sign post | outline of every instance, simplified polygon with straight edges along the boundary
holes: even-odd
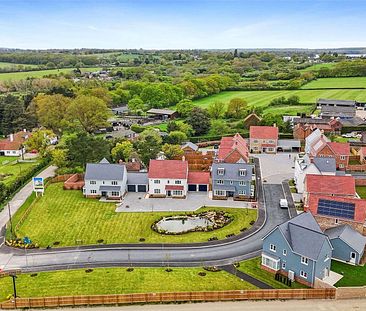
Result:
[[[36,193],[36,195],[37,197],[39,192],[43,197],[44,191],[44,181],[43,177],[33,177],[33,191],[37,192]]]

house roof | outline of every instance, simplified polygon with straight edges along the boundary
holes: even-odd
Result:
[[[320,172],[328,172],[335,173],[336,171],[336,162],[335,158],[331,157],[315,157],[313,160],[314,165],[317,167]]]
[[[317,100],[318,105],[332,105],[349,106],[354,106],[356,105],[356,101],[352,100],[346,100],[328,99],[323,99],[321,98]]]
[[[191,142],[187,142],[181,146],[181,149],[187,148],[188,147],[195,151],[197,151],[199,148],[197,145]]]
[[[299,148],[301,147],[301,143],[300,140],[292,139],[279,139],[278,142],[278,146],[281,147],[286,147]]]
[[[260,117],[255,113],[252,113],[250,114],[244,119],[244,123],[250,119],[253,118],[259,120],[257,121],[261,121],[263,119]]]
[[[148,173],[144,172],[128,172],[127,179],[127,184],[130,185],[143,185],[148,184]]]
[[[312,118],[308,117],[310,118],[298,118],[293,120],[294,124],[329,124],[331,120],[330,119],[316,118]]]
[[[219,147],[217,156],[219,161],[224,161],[227,156],[231,154],[234,150],[237,150],[241,155],[244,159],[246,162],[248,159],[248,152],[249,154],[247,142],[241,135],[237,133],[232,137],[222,137]]]
[[[324,232],[329,238],[331,240],[338,238],[345,242],[347,244],[360,254],[362,254],[364,251],[366,243],[366,237],[362,235],[357,231],[350,227],[349,225],[345,224],[346,225],[342,225],[335,227],[327,229]]]
[[[194,171],[190,171],[189,173],[188,171],[188,184],[209,184],[210,174],[209,172]]]
[[[212,179],[215,180],[219,179],[228,180],[238,180],[249,181],[252,179],[252,175],[253,165],[245,163],[213,163],[212,166]],[[248,170],[246,176],[239,176],[239,170],[244,169]],[[224,171],[224,175],[218,175],[217,169],[222,168],[226,171]]]
[[[340,155],[349,155],[350,153],[350,145],[349,143],[333,142],[328,142],[327,145],[333,150],[335,154]]]
[[[10,135],[6,138],[0,140],[0,150],[18,150],[20,149],[22,144],[31,136],[31,133],[26,131],[20,131],[14,134],[11,134],[13,138],[13,139],[11,142]]]
[[[329,241],[327,237],[321,230],[318,224],[314,218],[311,213],[304,212],[297,216],[278,226],[279,229],[290,246],[292,250],[296,253],[314,260],[318,260],[320,254],[322,249],[323,245]]]
[[[149,110],[146,112],[151,114],[166,115],[171,115],[177,112],[175,110],[163,109],[159,109],[153,108]]]
[[[271,139],[275,140],[278,139],[278,134],[279,132],[278,127],[270,126],[250,126],[250,138],[253,139]]]
[[[89,163],[86,165],[85,180],[122,180],[124,176],[124,174],[125,166],[120,164],[111,164],[105,159],[104,159],[99,163]]]
[[[121,112],[121,113],[129,111],[128,110],[127,104],[126,106],[123,106],[112,108],[112,111],[117,112]]]
[[[188,162],[180,160],[150,160],[148,178],[158,178],[181,179],[187,179],[188,175]]]
[[[319,175],[308,174],[306,177],[306,191],[310,193],[317,193],[333,195],[346,196],[354,196],[356,191],[355,188],[355,180],[353,176],[343,176],[323,175]]]

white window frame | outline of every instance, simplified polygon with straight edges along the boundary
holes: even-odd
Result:
[[[287,256],[287,250],[285,249],[283,249],[283,253],[281,253],[285,256]]]
[[[89,191],[91,192],[89,193],[93,194],[97,194],[97,190],[93,189]]]
[[[223,168],[218,168],[217,170],[217,174],[220,175],[224,175],[225,171],[225,169]]]
[[[215,190],[215,195],[218,196],[226,196],[226,191],[224,190]]]
[[[300,277],[304,278],[305,279],[309,278],[308,277],[308,273],[302,270],[300,270]]]
[[[286,262],[282,262],[281,269],[286,269]]]
[[[89,184],[94,185],[96,184],[96,181],[94,180],[90,180]]]
[[[159,179],[155,179],[154,182],[154,184],[160,184],[160,180]]]
[[[301,256],[301,263],[305,265],[308,265],[309,263],[309,259],[307,257],[303,256]]]
[[[269,247],[270,251],[275,252],[276,252],[276,245],[272,244],[271,243]]]
[[[246,191],[244,190],[240,190],[238,191],[239,195],[246,195]]]
[[[339,168],[344,168],[344,164],[340,163],[339,166]]]
[[[183,196],[183,191],[181,190],[173,190],[172,193],[173,196]]]
[[[262,254],[261,262],[263,266],[264,266],[273,270],[278,271],[279,269],[279,265],[280,259],[275,259],[271,257],[264,254]],[[267,264],[266,260],[267,261],[273,264],[272,265],[268,264]]]
[[[223,185],[224,184],[224,180],[219,179],[219,181],[218,179],[216,183],[220,185]]]
[[[120,192],[118,191],[112,191],[111,194],[112,197],[119,197],[120,196]]]
[[[233,181],[231,179],[229,183],[231,184],[229,185],[233,185]]]
[[[175,184],[181,184],[183,182],[180,180],[175,180]]]
[[[118,181],[114,181],[116,180],[110,182],[112,183],[110,184],[114,185],[118,185]]]
[[[340,160],[346,160],[346,156],[344,155],[340,155]]]
[[[160,189],[154,189],[154,194],[160,194],[161,193]]]
[[[246,182],[244,181],[239,181],[239,186],[246,186]]]
[[[241,177],[246,176],[247,176],[247,170],[245,169],[239,169],[239,176],[243,176]]]

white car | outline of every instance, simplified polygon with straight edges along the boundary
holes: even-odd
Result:
[[[286,199],[280,199],[279,206],[280,204],[280,208],[287,209],[288,207],[288,203]]]

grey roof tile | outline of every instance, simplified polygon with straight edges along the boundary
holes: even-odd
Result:
[[[212,179],[215,180],[219,179],[222,180],[235,180],[250,181],[252,178],[252,173],[254,165],[245,163],[213,163],[212,166]],[[248,171],[247,172],[246,176],[240,176],[239,174],[239,170],[241,169],[245,169]],[[220,168],[224,168],[225,172],[224,171],[224,175],[218,175],[217,170]]]
[[[339,238],[350,246],[360,254],[362,254],[365,248],[366,242],[366,237],[362,235],[358,232],[356,231],[348,225],[342,225],[335,227],[327,229],[324,232],[329,238],[331,240],[338,238]]]
[[[335,173],[336,171],[336,162],[335,158],[321,157],[315,157],[313,160],[313,162],[320,172],[330,172]]]
[[[122,180],[124,175],[125,166],[120,164],[111,164],[106,160],[108,162],[92,163],[88,163],[86,166],[85,180]],[[104,158],[102,161],[105,160]]]
[[[127,176],[127,184],[130,185],[143,185],[148,184],[148,173],[146,172],[129,172]]]

